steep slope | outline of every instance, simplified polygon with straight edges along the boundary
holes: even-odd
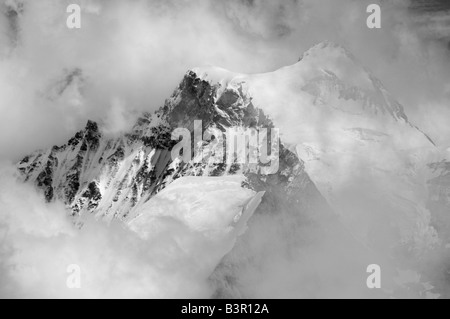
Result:
[[[267,74],[248,75],[232,73],[219,68],[200,68],[189,71],[173,94],[158,112],[141,116],[132,130],[120,137],[110,138],[92,121],[65,145],[34,153],[17,164],[24,180],[34,183],[42,190],[48,202],[56,199],[64,202],[78,222],[82,223],[82,216],[91,213],[107,219],[120,218],[144,235],[155,214],[165,216],[169,212],[158,212],[157,203],[169,197],[176,203],[189,194],[188,187],[177,188],[185,192],[176,197],[177,179],[191,177],[215,177],[244,176],[241,195],[249,190],[264,195],[249,222],[249,229],[211,275],[217,297],[269,297],[280,278],[286,278],[281,287],[292,284],[292,291],[279,290],[277,295],[293,296],[297,286],[306,287],[299,296],[332,296],[341,293],[345,296],[376,296],[392,294],[396,269],[402,268],[402,263],[436,244],[438,239],[435,229],[431,227],[427,181],[432,177],[429,164],[439,162],[440,158],[432,141],[409,121],[404,109],[389,93],[372,73],[363,67],[344,47],[331,43],[321,43],[305,53],[298,63]],[[279,148],[279,169],[273,174],[264,174],[265,164],[260,161],[255,165],[232,162],[215,163],[210,155],[199,159],[199,154],[214,152],[215,138],[192,146],[193,160],[183,162],[180,157],[172,161],[171,150],[175,144],[170,135],[177,128],[187,128],[193,136],[195,121],[202,121],[202,132],[217,129],[223,132],[232,127],[253,128],[259,133],[265,128],[280,128],[282,141],[275,140],[268,144],[269,149]],[[366,285],[366,266],[372,263],[383,264],[386,277],[384,291],[368,293]],[[300,275],[294,278],[285,276],[286,266],[298,267]],[[393,259],[399,250],[405,253],[401,261]],[[201,182],[188,182],[201,193]],[[232,215],[244,215],[245,208],[241,207]],[[330,286],[326,292],[317,288]],[[205,198],[201,203],[210,205]]]
[[[436,190],[428,187],[428,181],[434,176],[427,165],[442,157],[431,139],[410,122],[403,108],[388,92],[374,75],[362,66],[344,47],[331,43],[322,43],[307,51],[297,64],[267,74],[251,75],[236,74],[217,68],[201,68],[194,70],[203,78],[224,88],[251,96],[253,104],[271,116],[276,127],[282,128],[282,140],[295,149],[305,164],[305,170],[338,217],[335,221],[323,212],[329,210],[310,196],[303,197],[304,189],[291,196],[309,207],[282,205],[272,207],[263,201],[257,212],[281,212],[283,217],[263,218],[257,214],[250,222],[249,230],[239,241],[231,253],[226,256],[211,278],[217,286],[217,296],[270,297],[279,286],[278,295],[305,297],[315,296],[374,297],[365,287],[365,266],[374,262],[383,266],[385,294],[406,297],[430,296],[430,289],[412,277],[403,281],[398,279],[410,267],[425,268],[417,260],[426,260],[423,254],[430,249],[437,248],[443,236],[436,232],[434,219],[442,221],[429,203],[429,194],[434,194]],[[286,275],[286,267],[296,266],[291,277]],[[412,292],[408,287],[409,283],[422,287]],[[263,233],[269,235],[270,240],[264,241]],[[324,280],[324,274],[333,274]],[[292,291],[286,291],[285,287],[292,287]]]
[[[264,191],[274,185],[282,185],[287,188],[299,178],[306,187],[315,188],[304,171],[303,163],[290,151],[276,140],[268,144],[272,148],[278,145],[280,158],[279,163],[280,170],[275,174],[267,176],[261,172],[262,163],[257,164],[229,162],[214,163],[209,156],[202,160],[194,157],[200,153],[196,144],[192,149],[193,160],[183,163],[180,158],[172,160],[171,149],[175,144],[171,139],[171,133],[177,128],[186,128],[193,132],[195,119],[203,122],[202,132],[214,128],[224,131],[231,127],[252,128],[256,129],[273,127],[271,120],[260,110],[253,106],[249,97],[241,95],[236,96],[234,91],[222,90],[220,85],[213,85],[200,79],[194,72],[190,71],[186,75],[178,88],[162,108],[153,114],[144,114],[129,133],[117,138],[107,138],[95,122],[89,121],[84,130],[79,132],[63,146],[36,152],[26,157],[17,165],[25,181],[35,183],[43,192],[47,201],[62,200],[71,211],[73,216],[78,217],[86,213],[93,213],[100,217],[126,219],[136,215],[134,211],[175,180],[181,177],[192,176],[218,176],[242,174],[248,176],[244,186],[259,191]],[[212,140],[199,146],[207,150]]]
[[[218,68],[199,68],[194,71],[212,83],[219,83],[224,90],[231,90],[252,97],[252,103],[271,117],[275,126],[282,128],[282,140],[296,149],[298,155],[305,163],[306,171],[336,212],[359,232],[358,237],[365,240],[370,232],[371,224],[380,221],[389,225],[393,221],[399,229],[402,240],[409,240],[421,232],[428,233],[427,229],[418,229],[413,225],[404,226],[419,217],[425,226],[429,217],[425,209],[427,200],[426,180],[428,175],[427,164],[438,156],[433,142],[408,120],[403,108],[388,92],[374,75],[366,69],[343,47],[326,41],[312,48],[304,54],[298,63],[267,74],[251,75],[234,74]],[[387,202],[385,206],[380,205],[381,198]]]

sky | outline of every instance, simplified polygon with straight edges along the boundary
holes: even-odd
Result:
[[[291,0],[279,2],[266,0],[194,1],[185,0],[171,1],[118,1],[86,0],[77,2],[81,5],[81,29],[68,29],[66,7],[74,1],[38,1],[6,0],[0,6],[0,106],[0,160],[17,161],[32,150],[64,143],[90,119],[103,122],[108,131],[123,131],[130,125],[136,112],[155,110],[161,106],[174,90],[187,70],[198,66],[213,65],[241,73],[257,73],[268,72],[296,63],[302,53],[312,46],[325,40],[333,41],[345,46],[367,67],[374,73],[406,108],[409,116],[436,140],[445,142],[446,122],[450,90],[448,65],[450,34],[448,14],[413,9],[409,0],[381,1],[382,13],[382,29],[368,29],[366,25],[368,1],[338,0]]]
[[[382,11],[382,29],[368,29],[366,7],[376,1],[344,0],[216,0],[156,0],[152,1],[86,0],[81,1],[23,0],[0,1],[0,256],[0,269],[16,269],[13,273],[0,271],[0,296],[68,296],[64,286],[59,286],[66,276],[65,265],[75,257],[82,258],[93,272],[92,287],[83,297],[110,296],[209,296],[204,282],[183,281],[186,277],[185,270],[165,269],[175,261],[175,265],[184,265],[185,261],[154,246],[150,247],[118,225],[107,226],[95,224],[76,234],[64,215],[62,203],[45,204],[32,188],[16,182],[10,165],[36,149],[64,143],[90,119],[101,122],[108,133],[113,134],[126,130],[139,112],[156,110],[169,98],[187,70],[199,66],[214,65],[240,73],[263,73],[296,63],[304,51],[326,39],[345,46],[384,83],[385,87],[403,104],[410,119],[427,133],[443,148],[450,146],[450,48],[450,14],[444,10],[433,10],[408,0],[380,0]],[[81,5],[81,29],[68,29],[66,7],[73,2]],[[135,291],[138,282],[157,282],[143,291]],[[58,259],[46,260],[52,252],[58,254]],[[157,278],[183,279],[168,282]],[[155,256],[161,257],[162,263],[155,262]],[[56,273],[58,281],[51,277]]]

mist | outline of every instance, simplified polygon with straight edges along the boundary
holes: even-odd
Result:
[[[17,181],[17,174],[11,165],[9,169],[5,163],[1,171],[0,192],[0,298],[208,298],[214,292],[207,279],[222,257],[231,250],[235,241],[235,235],[226,231],[219,234],[216,228],[218,223],[223,223],[226,218],[220,214],[210,220],[206,219],[200,230],[195,228],[196,220],[182,220],[169,216],[153,216],[150,223],[145,227],[138,224],[132,227],[120,221],[114,221],[107,223],[92,216],[82,216],[78,223],[83,222],[83,228],[76,227],[64,206],[60,202],[46,203],[41,194],[37,193],[34,187]],[[70,289],[71,269],[72,264],[80,269],[79,278],[80,286],[75,289]],[[161,211],[180,211],[180,215],[185,208],[169,207],[173,202],[165,202],[160,195],[158,205]],[[202,210],[201,197],[196,206],[197,210]],[[240,191],[239,182],[233,191]],[[224,209],[228,208],[222,199]]]
[[[318,42],[329,40],[344,45],[383,82],[386,87],[405,108],[406,114],[443,149],[450,147],[450,48],[449,14],[434,15],[411,9],[411,2],[406,0],[385,0],[379,2],[382,8],[382,29],[372,31],[366,27],[367,5],[376,1],[328,0],[254,0],[209,1],[167,0],[144,1],[94,0],[89,1],[5,0],[0,3],[0,158],[0,236],[0,297],[79,297],[208,298],[216,292],[208,279],[214,268],[195,271],[202,261],[190,259],[169,237],[179,231],[202,246],[206,240],[177,225],[169,225],[169,231],[153,242],[144,240],[119,223],[107,224],[91,219],[81,231],[74,227],[63,204],[58,202],[48,204],[34,188],[17,182],[13,164],[34,150],[64,143],[90,119],[100,122],[107,134],[126,132],[140,112],[157,110],[171,94],[187,70],[198,66],[213,65],[241,73],[265,73],[296,63],[303,52]],[[351,259],[352,250],[344,245],[348,237],[317,238],[313,228],[303,226],[292,231],[302,231],[301,242],[306,242],[303,254],[290,248],[300,240],[297,235],[282,237],[284,226],[296,223],[292,216],[255,216],[249,231],[230,257],[240,260],[246,254],[263,256],[259,263],[240,270],[239,276],[246,285],[244,296],[316,297],[340,294],[344,297],[357,295],[365,289],[366,272],[354,273],[347,262],[331,268],[326,262],[344,255],[357,265],[371,264],[372,253]],[[370,224],[380,241],[380,250],[397,240],[384,232],[387,226],[369,211],[351,223],[352,229],[361,229]],[[79,264],[87,276],[81,290],[67,290],[67,264]],[[66,7],[77,2],[82,8],[82,29],[68,29]],[[346,193],[367,188],[357,179],[348,181],[349,188],[341,190],[343,202]],[[447,256],[434,250],[430,270],[440,266]],[[411,262],[408,258],[394,261],[383,255],[387,269]],[[309,274],[321,266],[323,278],[310,279]],[[427,289],[421,281],[415,295],[426,296]],[[316,284],[338,280],[335,284],[316,289]],[[429,217],[425,212],[422,222],[427,225]],[[269,233],[273,239],[269,244],[266,239]],[[259,278],[268,278],[263,284]]]
[[[197,66],[214,65],[242,73],[259,73],[272,71],[284,66],[294,64],[305,50],[324,39],[345,45],[376,75],[407,109],[413,120],[428,129],[433,138],[446,142],[441,132],[447,129],[440,117],[429,113],[430,109],[447,111],[449,95],[449,56],[444,36],[448,34],[448,25],[443,17],[437,20],[426,15],[420,16],[408,9],[409,1],[383,1],[382,26],[381,30],[370,30],[365,26],[367,1],[284,1],[278,4],[271,1],[242,1],[236,0],[224,2],[204,1],[82,1],[82,29],[68,29],[65,24],[67,17],[66,8],[70,1],[31,1],[10,0],[2,2],[0,20],[0,82],[2,89],[0,104],[2,114],[0,148],[1,159],[17,160],[32,149],[51,146],[63,142],[85,123],[87,118],[104,121],[114,108],[114,101],[120,100],[126,111],[152,111],[163,105],[187,70]]]

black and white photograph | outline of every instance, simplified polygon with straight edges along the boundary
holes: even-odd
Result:
[[[245,314],[277,315],[279,308],[272,300],[333,299],[450,299],[450,0],[0,0],[0,299],[116,299],[179,300],[170,310],[176,318],[185,315],[218,317]]]

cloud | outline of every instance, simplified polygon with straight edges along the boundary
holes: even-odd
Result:
[[[233,232],[230,222],[249,199],[254,195],[252,191],[242,192],[240,180],[229,179],[221,182],[227,186],[218,192],[219,187],[210,187],[206,192],[213,193],[213,197],[193,192],[191,184],[184,185],[180,179],[174,192],[185,195],[176,206],[173,200],[173,194],[169,192],[154,199],[159,209],[159,214],[145,215],[130,228],[121,222],[114,221],[109,224],[84,215],[78,222],[85,225],[80,229],[75,226],[61,202],[45,203],[42,195],[32,186],[18,182],[14,168],[3,163],[0,175],[0,298],[207,298],[213,293],[207,279],[221,258],[231,249],[238,234],[245,225],[247,216],[238,222]],[[80,289],[69,289],[66,284],[71,275],[68,271],[70,265],[80,266]],[[197,197],[196,206],[201,212],[188,210],[192,196]],[[226,197],[226,190],[237,193],[232,204]],[[209,211],[212,204],[222,203],[227,205],[218,205],[223,210]],[[223,216],[224,206],[229,208],[228,216]],[[222,181],[212,180],[214,186]],[[245,211],[243,215],[254,213]],[[213,215],[211,219],[204,218]],[[144,218],[150,218],[150,223]]]
[[[36,147],[47,147],[63,142],[84,125],[87,118],[98,120],[106,118],[111,110],[111,100],[119,99],[127,110],[153,110],[161,106],[180,80],[187,69],[208,64],[215,65],[243,73],[267,72],[296,62],[303,51],[322,40],[329,40],[346,45],[363,63],[373,70],[400,101],[404,103],[412,117],[419,122],[427,116],[423,102],[442,95],[446,86],[448,91],[448,56],[445,45],[429,34],[439,33],[439,40],[447,30],[444,16],[438,19],[423,32],[424,24],[417,21],[408,10],[409,1],[382,1],[382,30],[369,30],[366,26],[366,7],[371,1],[292,0],[280,2],[264,0],[236,0],[218,3],[209,1],[136,1],[132,2],[88,0],[78,2],[82,9],[82,26],[80,30],[67,29],[66,24],[66,6],[74,1],[48,1],[8,0],[1,3],[0,28],[0,86],[2,90],[0,105],[2,116],[0,120],[0,154],[3,159],[17,159]],[[70,81],[66,81],[75,71],[80,73]]]
[[[187,69],[208,64],[244,73],[268,72],[296,62],[303,52],[316,43],[326,40],[344,44],[366,65],[405,106],[407,115],[441,145],[450,145],[449,136],[450,75],[448,45],[448,14],[418,16],[409,10],[410,1],[382,0],[382,29],[370,31],[366,26],[366,6],[374,1],[300,0],[296,1],[248,0],[216,1],[160,0],[150,1],[88,0],[78,1],[82,10],[82,29],[72,31],[66,27],[66,6],[77,1],[25,0],[5,0],[0,5],[0,160],[16,161],[33,150],[63,143],[84,125],[87,119],[104,121],[108,132],[124,131],[130,124],[135,111],[150,111],[160,107],[169,96]],[[183,279],[187,270],[169,271],[162,270],[167,264],[154,264],[155,256],[164,256],[163,252],[134,236],[120,225],[107,226],[93,222],[80,233],[66,220],[64,207],[58,203],[47,205],[31,187],[16,183],[8,165],[0,165],[4,168],[0,173],[0,238],[5,238],[0,247],[2,296],[46,296],[57,295],[62,297],[133,296],[208,296],[210,292],[204,282]],[[68,291],[65,285],[67,265],[77,263],[94,275],[82,282],[85,288],[78,292]],[[269,263],[264,267],[279,269],[298,267],[300,258],[291,263],[282,255],[276,265]],[[263,236],[267,230],[267,220],[255,221],[255,236]],[[293,243],[280,240],[272,244],[270,253]],[[277,272],[261,272],[271,279],[265,290],[273,287]],[[164,260],[180,262],[175,254]],[[152,282],[151,288],[141,288],[143,283]],[[333,251],[325,243],[322,251]],[[49,255],[56,257],[47,261]]]

